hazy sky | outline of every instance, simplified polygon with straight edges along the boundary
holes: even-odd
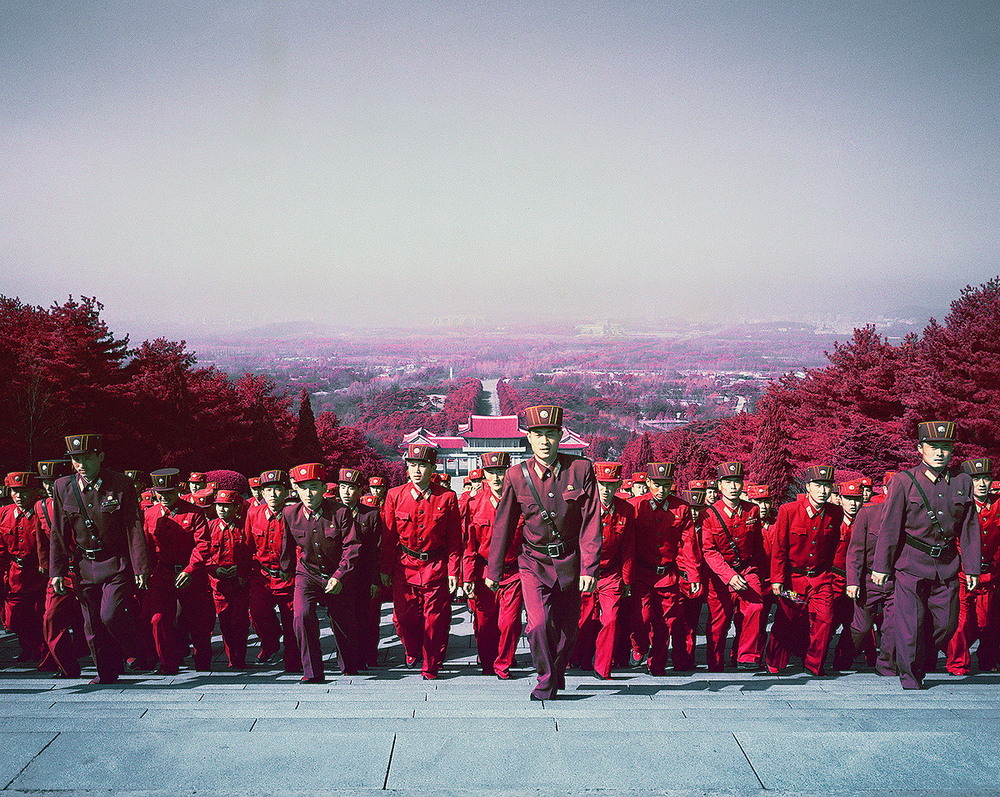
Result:
[[[916,304],[941,307],[963,286],[999,274],[998,91],[1000,84],[1000,3],[907,0],[871,2],[432,2],[52,0],[0,0],[0,292],[44,304],[71,294],[97,295],[120,330],[154,334],[159,323],[313,321],[385,324],[453,313],[563,312],[617,316],[806,313],[842,305],[847,316]]]

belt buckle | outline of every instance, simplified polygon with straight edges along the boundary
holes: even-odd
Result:
[[[944,551],[945,546],[941,545],[932,545],[927,553],[933,558],[940,558]]]
[[[655,569],[656,574],[660,576],[667,574],[668,567],[664,565],[665,566],[657,566]]]
[[[92,561],[96,561],[98,555],[102,550],[100,547],[95,549],[81,549],[82,556],[88,560]]]
[[[550,558],[561,558],[563,555],[563,543],[556,543],[554,544],[546,544],[547,554]]]
[[[418,551],[415,555],[418,560],[422,562],[425,562],[429,560],[429,554],[425,551]]]

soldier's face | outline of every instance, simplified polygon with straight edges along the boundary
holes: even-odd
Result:
[[[505,472],[505,468],[488,468],[484,470],[484,481],[491,490],[497,495],[501,492],[504,480]]]
[[[861,497],[863,503],[870,501],[873,495],[873,489],[871,486],[863,485],[862,484],[861,489],[862,496]]]
[[[633,496],[641,496],[646,494],[649,492],[649,488],[646,482],[634,482],[631,490]]]
[[[348,506],[352,506],[357,502],[360,491],[360,489],[357,485],[348,483],[338,483],[338,491],[341,502]]]
[[[370,491],[372,495],[378,498],[383,498],[386,492],[386,487],[382,485],[374,485],[376,486],[371,486]]]
[[[947,467],[951,460],[954,448],[954,443],[950,442],[924,442],[919,444],[917,449],[924,463],[930,467],[939,470]]]
[[[104,459],[104,451],[99,452],[90,452],[75,454],[71,456],[73,467],[76,473],[89,481],[93,481],[99,474],[102,463]]]
[[[260,488],[261,496],[272,513],[278,512],[284,504],[288,494],[288,489],[284,485],[278,484],[269,484]]]
[[[665,500],[669,493],[672,486],[672,480],[657,479],[655,480],[649,480],[648,484],[651,496],[657,501],[661,501]]]
[[[261,499],[261,488],[251,488],[251,494],[254,499]]]
[[[720,479],[718,483],[720,491],[723,497],[732,503],[736,503],[739,499],[743,488],[743,479],[726,478]]]
[[[529,430],[526,436],[533,453],[537,458],[547,463],[552,462],[558,453],[558,447],[562,437],[562,429],[557,427],[545,427]]]
[[[303,505],[308,509],[313,511],[319,508],[323,503],[326,486],[322,480],[316,479],[295,483],[294,487]]]
[[[46,479],[41,481],[43,495],[47,498],[52,498],[54,494],[54,480]]]
[[[760,510],[761,515],[765,516],[770,514],[772,507],[772,503],[770,499],[761,499],[756,502]]]
[[[421,489],[425,489],[430,483],[432,474],[434,473],[434,466],[426,462],[411,460],[407,460],[407,472],[409,480]]]
[[[806,491],[809,498],[815,506],[822,506],[828,502],[832,493],[832,483],[811,481],[806,484]]]
[[[710,505],[714,503],[718,500],[719,496],[719,492],[717,488],[713,486],[714,487],[707,487],[705,493],[705,501],[706,505]]]
[[[602,503],[606,505],[610,505],[615,494],[619,489],[621,485],[621,481],[615,482],[598,481],[597,486],[599,497]]]
[[[26,510],[32,507],[35,501],[35,491],[31,488],[26,488],[14,487],[10,489],[10,495],[16,507],[22,510]]]
[[[983,502],[989,496],[992,479],[992,475],[977,475],[972,477],[973,487],[973,496]]]
[[[852,518],[857,514],[863,502],[862,497],[845,496],[841,496],[841,503],[845,516]]]
[[[231,521],[235,515],[235,506],[232,504],[225,503],[227,504],[215,504],[215,509],[218,517],[224,521],[227,522]]]

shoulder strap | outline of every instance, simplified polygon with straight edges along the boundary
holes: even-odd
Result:
[[[53,520],[49,513],[48,504],[49,499],[44,498],[40,501],[43,517],[44,517],[49,530],[50,535],[54,533],[53,524]]]
[[[530,475],[529,466],[527,462],[522,462],[522,472],[538,508],[540,515],[551,531],[556,539],[562,541],[562,536],[554,521],[554,516],[544,508],[537,490]]]
[[[736,569],[740,569],[743,565],[742,558],[739,553],[735,540],[731,532],[717,508],[714,504],[709,507],[715,515],[724,531],[729,541],[730,547],[736,561]]]
[[[77,478],[75,475],[71,475],[70,478],[74,495],[84,516],[84,523],[87,529],[92,531],[95,525],[90,516],[87,506],[82,497]]]
[[[925,492],[919,484],[915,475],[907,469],[906,473],[910,478],[919,493],[921,497],[927,514],[931,520],[933,525],[943,540],[947,540],[951,539],[945,533],[936,513],[932,508]]]

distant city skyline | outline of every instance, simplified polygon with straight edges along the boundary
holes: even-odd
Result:
[[[120,4],[99,0],[93,4],[13,2],[0,11],[0,246],[5,254],[0,293],[47,305],[70,294],[97,296],[112,327],[145,337],[204,327],[249,329],[284,321],[351,327],[422,326],[449,314],[535,322],[550,312],[562,319],[603,319],[873,318],[915,307],[940,316],[964,285],[981,283],[1000,273],[1000,150],[996,121],[1000,66],[997,4],[890,0],[880,4],[701,2],[341,2],[326,5],[306,0]]]

